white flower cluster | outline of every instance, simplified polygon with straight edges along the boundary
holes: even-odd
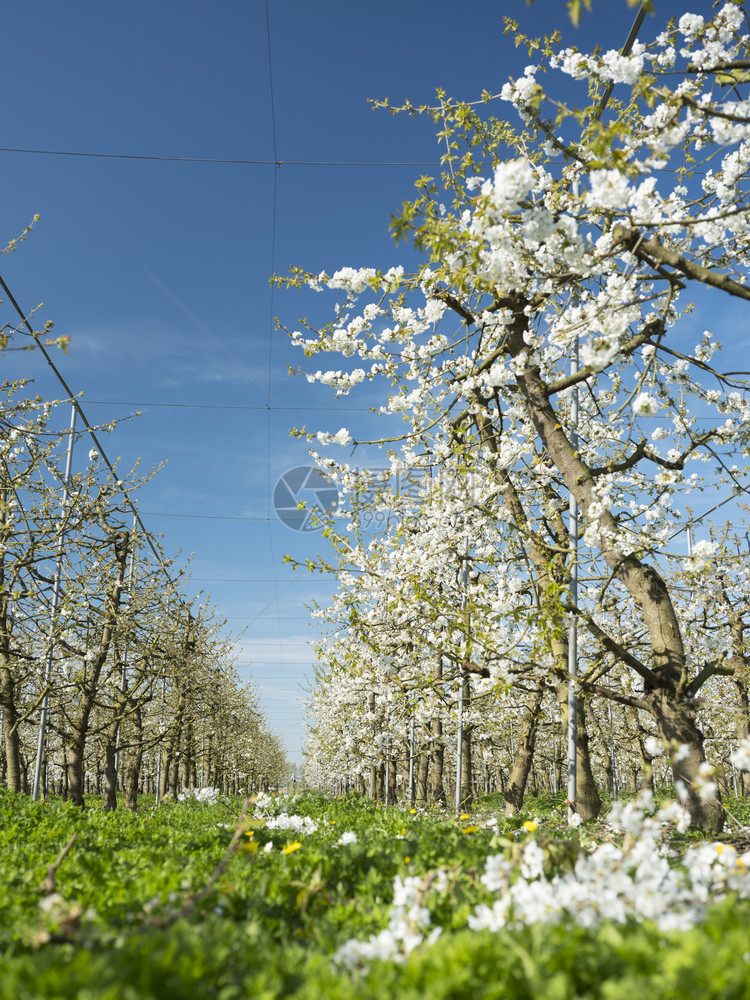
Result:
[[[689,13],[685,13],[680,18],[678,24],[678,29],[685,38],[690,39],[702,29],[704,24],[704,18],[700,15]]]
[[[664,752],[664,748],[662,742],[658,739],[652,736],[648,736],[644,742],[644,748],[647,754],[654,758],[663,756]]]
[[[365,290],[370,282],[376,277],[376,271],[372,268],[365,268],[355,269],[351,267],[345,267],[335,272],[332,278],[328,279],[326,283],[328,288],[333,289],[341,289],[353,294],[358,294]]]
[[[731,761],[737,769],[745,771],[750,771],[750,736],[746,736],[740,741],[738,750],[731,753]]]
[[[308,374],[306,379],[310,382],[318,381],[337,389],[337,395],[345,395],[356,385],[360,383],[365,377],[365,373],[363,369],[356,369],[351,372],[346,372],[341,370],[335,371],[332,370],[327,372],[319,371],[314,374]]]
[[[611,336],[593,336],[580,346],[580,358],[584,366],[596,372],[602,371],[612,363],[621,351],[619,337]]]
[[[516,211],[535,183],[534,169],[526,159],[517,159],[497,165],[493,181],[487,180],[481,185],[481,194],[488,200],[485,210],[488,221],[501,217],[504,213]]]
[[[269,812],[273,804],[273,797],[261,791],[256,794],[255,799],[255,809],[261,812]]]
[[[199,802],[213,805],[217,803],[220,793],[218,788],[208,786],[198,789],[189,789],[185,788],[178,796],[178,801],[186,801],[192,799]]]
[[[633,402],[632,407],[634,415],[639,416],[647,416],[652,417],[657,415],[659,411],[659,403],[654,397],[647,393],[641,392]]]
[[[558,55],[553,55],[550,59],[550,66],[553,68],[559,68],[565,74],[570,76],[574,79],[585,79],[590,71],[590,61],[584,54],[579,52],[572,48],[568,47],[560,51]]]
[[[625,209],[630,201],[631,193],[627,177],[616,169],[599,169],[591,171],[589,175],[590,189],[585,198],[587,206],[596,209]]]
[[[685,852],[682,869],[673,868],[659,850],[659,842],[664,824],[675,822],[683,833],[689,824],[689,816],[676,802],[666,805],[653,818],[646,815],[652,804],[647,795],[635,802],[616,803],[609,817],[610,824],[627,835],[623,848],[607,842],[578,858],[573,872],[546,878],[543,870],[544,852],[534,839],[527,842],[522,856],[521,877],[509,886],[511,865],[504,857],[489,857],[482,880],[489,890],[503,892],[492,908],[482,903],[467,920],[473,929],[517,928],[530,923],[558,923],[566,919],[587,928],[606,920],[622,923],[630,919],[655,921],[664,932],[686,929],[701,921],[708,905],[735,891],[742,898],[750,898],[750,852],[740,857],[732,846],[719,843],[691,847]]]
[[[365,941],[349,940],[337,950],[333,957],[334,962],[347,968],[364,970],[369,962],[375,959],[395,961],[402,961],[421,943],[431,944],[440,936],[441,928],[436,927],[425,937],[425,932],[431,922],[431,916],[428,909],[420,901],[432,878],[406,877],[396,876],[394,883],[394,897],[387,928]],[[439,882],[442,873],[437,873]]]
[[[489,891],[502,894],[492,906],[481,903],[467,919],[471,930],[517,929],[532,923],[556,924],[568,920],[582,927],[594,927],[606,919],[621,924],[633,919],[655,921],[663,932],[686,930],[703,920],[708,906],[735,892],[742,900],[750,897],[750,851],[740,856],[731,845],[712,843],[688,847],[679,869],[671,866],[659,841],[665,828],[671,826],[684,833],[689,827],[689,814],[676,802],[668,803],[653,816],[654,802],[650,792],[643,792],[635,802],[616,802],[608,818],[611,828],[624,835],[624,847],[606,842],[579,856],[572,871],[548,878],[544,873],[545,851],[534,838],[526,841],[519,864],[499,855],[488,857],[481,881]],[[445,873],[435,876],[396,878],[388,928],[364,941],[348,940],[333,956],[334,963],[361,971],[374,959],[401,961],[419,944],[432,944],[442,931],[436,926],[427,934],[432,918],[424,903],[425,894],[432,884],[440,891],[446,887]],[[750,736],[736,756],[750,771]]]
[[[292,830],[307,835],[315,833],[318,828],[318,824],[309,817],[300,816],[292,814],[292,815],[282,812],[277,816],[270,819],[266,822],[266,828],[271,829],[279,829]]]
[[[690,558],[683,561],[683,566],[686,571],[692,573],[702,573],[710,568],[712,560],[716,553],[717,547],[715,543],[707,540],[698,540],[693,544]]]
[[[594,76],[611,83],[636,84],[643,70],[646,53],[644,44],[636,42],[629,55],[623,55],[616,50],[610,50],[602,54],[598,61],[593,57],[589,57],[571,48],[564,49],[550,58],[550,65],[554,68],[558,68],[565,74],[575,79],[584,79],[588,76]]]
[[[323,432],[318,432],[316,436],[319,443],[323,445],[331,444],[346,445],[352,441],[352,437],[346,428],[342,428],[334,434]]]
[[[645,46],[637,41],[633,46],[630,55],[623,55],[615,50],[609,50],[602,55],[602,77],[613,83],[621,83],[633,85],[637,82],[644,68],[644,58]]]
[[[336,843],[336,846],[345,846],[351,844],[356,844],[358,841],[356,834],[352,831],[345,831]]]

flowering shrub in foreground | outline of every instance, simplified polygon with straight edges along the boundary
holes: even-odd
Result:
[[[671,866],[659,844],[664,827],[672,823],[686,828],[689,820],[682,808],[673,802],[660,809],[653,818],[647,815],[654,805],[650,793],[644,793],[633,803],[616,802],[608,818],[613,829],[626,834],[622,848],[608,841],[577,857],[573,871],[548,876],[545,870],[545,853],[534,838],[526,843],[521,858],[519,878],[511,884],[514,865],[502,856],[490,856],[482,880],[488,889],[502,893],[492,907],[481,904],[467,922],[472,929],[514,927],[536,922],[557,923],[567,919],[587,928],[608,920],[621,923],[631,920],[652,920],[664,931],[684,930],[703,920],[708,904],[724,899],[729,892],[736,892],[740,898],[750,898],[750,851],[739,857],[734,847],[720,843],[709,843],[687,848],[679,867]]]
[[[189,789],[185,788],[182,793],[178,796],[178,801],[183,802],[183,801],[194,800],[198,802],[214,805],[218,802],[220,791],[218,788],[208,786],[197,789]]]
[[[671,863],[662,837],[666,829],[673,828],[684,834],[689,825],[689,814],[677,802],[670,802],[656,812],[652,793],[644,790],[634,802],[616,801],[608,817],[610,830],[625,837],[621,847],[608,840],[578,854],[570,871],[555,871],[554,850],[547,850],[534,838],[527,839],[520,853],[488,855],[481,883],[499,897],[491,906],[481,902],[466,921],[472,930],[518,930],[526,925],[572,923],[588,929],[604,922],[654,921],[662,932],[685,931],[705,918],[708,907],[734,893],[741,899],[750,899],[750,851],[740,855],[733,846],[716,842],[687,847],[678,867]],[[439,892],[446,887],[446,872],[440,871],[418,878],[395,878],[393,903],[387,929],[365,941],[350,940],[335,952],[334,963],[356,969],[375,958],[402,961],[419,945],[433,943],[441,933],[441,927],[431,927],[431,914],[425,903],[432,889]],[[538,829],[534,821],[522,824],[528,830]]]

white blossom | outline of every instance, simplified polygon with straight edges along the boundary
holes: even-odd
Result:
[[[637,416],[656,416],[659,411],[659,402],[651,395],[642,391],[635,399],[632,405],[633,413]]]
[[[631,190],[626,176],[616,169],[600,169],[591,171],[589,175],[590,187],[585,199],[587,206],[596,210],[603,209],[623,209],[627,207],[631,194]]]

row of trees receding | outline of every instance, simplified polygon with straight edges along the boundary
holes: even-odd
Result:
[[[516,809],[534,758],[534,721],[547,720],[546,768],[559,759],[569,704],[579,712],[578,781],[573,807],[583,816],[597,810],[596,775],[605,776],[627,737],[630,747],[619,768],[669,758],[672,781],[697,827],[719,831],[725,819],[715,768],[727,760],[735,735],[747,731],[747,642],[748,558],[742,499],[748,490],[750,407],[744,351],[750,239],[750,48],[745,3],[727,2],[709,18],[687,13],[634,44],[631,51],[584,53],[562,45],[558,33],[538,39],[523,38],[509,20],[507,30],[530,57],[524,74],[473,104],[456,102],[439,90],[433,107],[400,109],[435,119],[444,165],[441,178],[424,177],[392,226],[398,240],[411,240],[421,259],[414,271],[343,268],[332,275],[295,272],[287,283],[301,289],[332,290],[341,298],[331,320],[291,336],[310,359],[336,352],[335,364],[307,375],[345,395],[361,387],[386,422],[382,434],[320,433],[318,443],[353,447],[346,460],[318,459],[341,489],[342,505],[325,529],[338,553],[339,590],[332,607],[321,612],[332,634],[322,646],[320,688],[315,700],[314,755],[326,770],[326,745],[345,736],[354,747],[404,744],[392,721],[413,719],[438,749],[462,687],[471,680],[468,733],[504,760],[507,802]],[[407,702],[380,733],[368,731],[370,692],[384,705]],[[508,768],[507,705],[526,719]],[[388,472],[377,484],[367,472],[377,440],[387,451]],[[707,520],[707,507],[732,501],[733,521],[720,529]],[[347,699],[358,721],[337,736],[338,700]],[[355,775],[389,757],[356,752]],[[387,528],[374,530],[376,515],[386,512]],[[603,92],[612,86],[612,96],[603,115]],[[590,764],[592,737],[600,764]]]
[[[12,791],[40,795],[56,793],[82,807],[85,793],[102,794],[106,809],[115,808],[119,792],[129,808],[136,808],[139,793],[158,793],[158,798],[208,784],[227,792],[263,789],[286,781],[287,765],[282,745],[266,726],[256,686],[242,679],[233,666],[232,646],[212,608],[205,602],[195,609],[172,578],[169,562],[155,538],[145,537],[133,505],[134,494],[150,477],[135,470],[121,474],[92,447],[85,462],[69,462],[75,441],[79,452],[90,448],[83,435],[59,430],[59,406],[32,396],[23,380],[0,386],[0,712],[1,716],[0,781]],[[5,327],[3,348],[12,349],[21,332]]]

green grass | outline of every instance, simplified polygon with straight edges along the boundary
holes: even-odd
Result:
[[[543,823],[538,835],[563,865],[604,828],[594,826],[572,835],[561,818],[561,803],[530,799],[529,812],[505,822],[501,802],[491,795],[479,803],[470,822],[439,812],[380,807],[357,795],[333,799],[312,793],[301,795],[287,810],[316,819],[319,831],[306,836],[290,830],[269,830],[261,818],[250,819],[235,852],[226,857],[242,804],[238,799],[211,807],[190,803],[105,813],[97,805],[82,811],[58,802],[38,803],[0,790],[0,1000],[116,1000],[319,997],[545,998],[594,998],[631,1000],[636,991],[647,998],[750,998],[750,906],[730,899],[713,908],[705,923],[684,934],[664,934],[650,924],[604,925],[595,929],[545,925],[495,933],[466,930],[466,918],[477,903],[493,899],[479,881],[488,853],[513,853],[528,835],[521,823],[535,814]],[[331,963],[331,955],[349,938],[365,939],[387,926],[395,876],[422,875],[440,868],[448,872],[448,888],[431,896],[432,923],[444,929],[436,945],[417,949],[404,963],[375,963],[362,975],[341,971]],[[77,838],[54,874],[56,897],[46,909],[41,885],[50,865],[73,836]],[[345,831],[354,831],[358,843],[335,846]],[[492,814],[499,816],[498,833],[481,825]],[[742,818],[749,813],[746,802],[729,803]]]

